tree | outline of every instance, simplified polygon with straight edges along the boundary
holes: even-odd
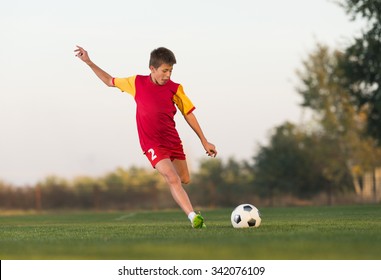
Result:
[[[350,88],[351,93],[356,99],[358,108],[364,108],[368,111],[367,118],[367,134],[373,137],[377,140],[379,145],[381,145],[381,49],[381,1],[371,0],[344,0],[338,2],[346,11],[351,16],[353,20],[360,17],[368,22],[367,26],[362,32],[361,36],[355,38],[354,43],[347,48],[345,52],[345,56],[342,62],[342,66],[348,79],[348,88]]]
[[[198,192],[203,196],[196,199],[199,203],[208,204],[209,207],[216,207],[219,201],[219,194],[218,196],[219,191],[223,185],[224,182],[222,177],[224,172],[223,167],[223,163],[220,159],[213,160],[202,160],[200,166],[199,171],[194,177],[193,184],[198,186]]]
[[[68,181],[62,178],[55,176],[49,176],[37,184],[41,189],[41,204],[43,209],[66,208],[76,207],[76,201],[74,193],[73,193]]]
[[[330,204],[335,194],[354,191],[354,171],[372,169],[380,156],[380,150],[375,148],[374,140],[362,137],[366,112],[357,110],[353,103],[353,97],[346,86],[347,78],[341,64],[345,54],[335,51],[330,51],[327,46],[318,45],[315,51],[311,53],[303,63],[303,68],[297,72],[301,82],[297,90],[303,99],[302,106],[311,110],[313,127],[306,125],[297,126],[288,122],[276,127],[267,147],[262,146],[255,157],[254,172],[255,172],[254,183],[261,191],[262,195],[273,197],[283,194],[291,194],[301,197],[309,197],[322,192],[327,192]]]
[[[351,153],[360,140],[359,135],[363,125],[361,119],[356,112],[351,95],[344,85],[346,81],[343,71],[339,66],[343,54],[337,51],[331,52],[328,47],[322,45],[318,45],[316,50],[303,62],[303,69],[297,72],[301,82],[301,84],[297,90],[302,97],[303,101],[301,105],[312,110],[314,120],[319,124],[319,129],[328,146],[326,152],[332,155],[336,154],[335,148],[340,150],[340,157],[348,160],[345,165],[350,168]],[[332,152],[328,150],[329,146],[333,148]],[[335,167],[331,164],[332,168],[339,169]],[[337,171],[333,173],[339,174]]]
[[[258,194],[254,184],[252,184],[253,178],[253,173],[250,164],[244,161],[240,163],[231,157],[223,164],[222,168],[222,172],[221,176],[223,181],[219,188],[219,205],[226,207],[230,206],[234,206],[240,203],[245,203],[248,201],[254,201]]]
[[[354,186],[350,183],[350,179],[354,174],[354,170],[364,169],[373,169],[376,165],[381,151],[375,147],[375,141],[368,137],[363,137],[367,112],[366,110],[357,110],[355,105],[353,96],[347,86],[348,80],[343,66],[343,62],[346,58],[345,54],[337,51],[330,51],[327,46],[318,45],[317,49],[308,58],[303,64],[304,70],[297,72],[302,83],[298,90],[303,99],[302,106],[306,107],[312,110],[314,118],[320,124],[322,152],[329,160],[324,162],[324,167],[323,174],[330,183],[331,188],[330,192],[353,190]]]
[[[273,199],[279,195],[290,194],[302,197],[309,197],[317,193],[323,192],[328,185],[328,180],[322,174],[322,165],[321,147],[319,140],[317,137],[307,135],[302,129],[293,124],[287,122],[275,128],[274,133],[271,137],[269,146],[261,146],[258,153],[254,158],[254,184],[259,188],[261,195],[269,197],[273,204]]]
[[[78,206],[82,208],[92,208],[98,210],[101,208],[101,195],[102,191],[105,191],[106,187],[102,184],[100,180],[91,177],[85,176],[81,176],[75,178],[72,183],[73,185],[73,191],[76,195]]]

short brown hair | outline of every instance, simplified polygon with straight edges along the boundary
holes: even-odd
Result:
[[[153,66],[154,68],[158,68],[163,64],[173,65],[176,63],[176,59],[174,54],[172,51],[168,49],[163,47],[158,47],[160,48],[155,49],[151,52],[150,57],[149,66]]]

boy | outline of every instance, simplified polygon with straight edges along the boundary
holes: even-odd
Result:
[[[76,56],[88,65],[98,77],[109,87],[117,87],[122,91],[131,94],[137,103],[136,116],[137,128],[141,147],[151,164],[165,179],[169,186],[173,198],[189,218],[194,228],[201,228],[206,227],[202,216],[195,213],[189,198],[182,185],[189,183],[189,173],[180,137],[175,127],[174,116],[176,112],[175,103],[189,125],[198,136],[208,156],[216,157],[217,153],[215,146],[207,141],[193,112],[195,108],[184,92],[182,86],[170,80],[171,75],[176,59],[172,51],[163,47],[156,49],[151,52],[149,64],[150,75],[138,75],[126,78],[114,78],[104,71],[91,61],[86,50],[77,45]]]

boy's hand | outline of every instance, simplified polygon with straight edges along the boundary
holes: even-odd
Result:
[[[91,61],[86,50],[79,46],[76,47],[78,48],[73,51],[77,54],[75,55],[84,62],[92,69],[99,79],[101,79],[107,86],[112,87],[114,86],[112,76],[100,68],[95,64]]]
[[[86,63],[89,63],[90,61],[90,59],[86,50],[79,46],[77,46],[77,49],[73,51],[76,52],[76,57],[77,57]]]
[[[217,153],[217,151],[215,147],[212,143],[206,142],[207,143],[203,144],[204,148],[205,148],[206,152],[207,155],[212,157],[216,157]]]

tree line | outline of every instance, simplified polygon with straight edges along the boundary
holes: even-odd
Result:
[[[344,197],[352,197],[351,201],[381,201],[381,11],[381,2],[368,0],[347,0],[336,2],[354,19],[360,17],[366,20],[367,24],[359,37],[353,38],[352,43],[342,51],[332,49],[319,43],[303,62],[297,74],[299,82],[295,90],[302,98],[301,108],[311,113],[311,118],[301,124],[286,122],[273,128],[268,144],[258,146],[257,152],[250,160],[238,161],[232,158],[225,161],[218,159],[202,161],[198,170],[191,175],[193,179],[187,190],[195,203],[203,207],[221,207],[232,206],[245,202],[259,204],[278,205],[285,202],[286,198],[291,198],[295,201],[313,202],[324,196],[320,202],[331,204]],[[165,183],[155,171],[136,167],[126,169],[120,168],[99,178],[81,177],[70,180],[53,176],[46,178],[34,186],[20,188],[0,181],[0,209],[50,209],[71,208],[94,209],[149,209],[170,208],[175,206]]]

